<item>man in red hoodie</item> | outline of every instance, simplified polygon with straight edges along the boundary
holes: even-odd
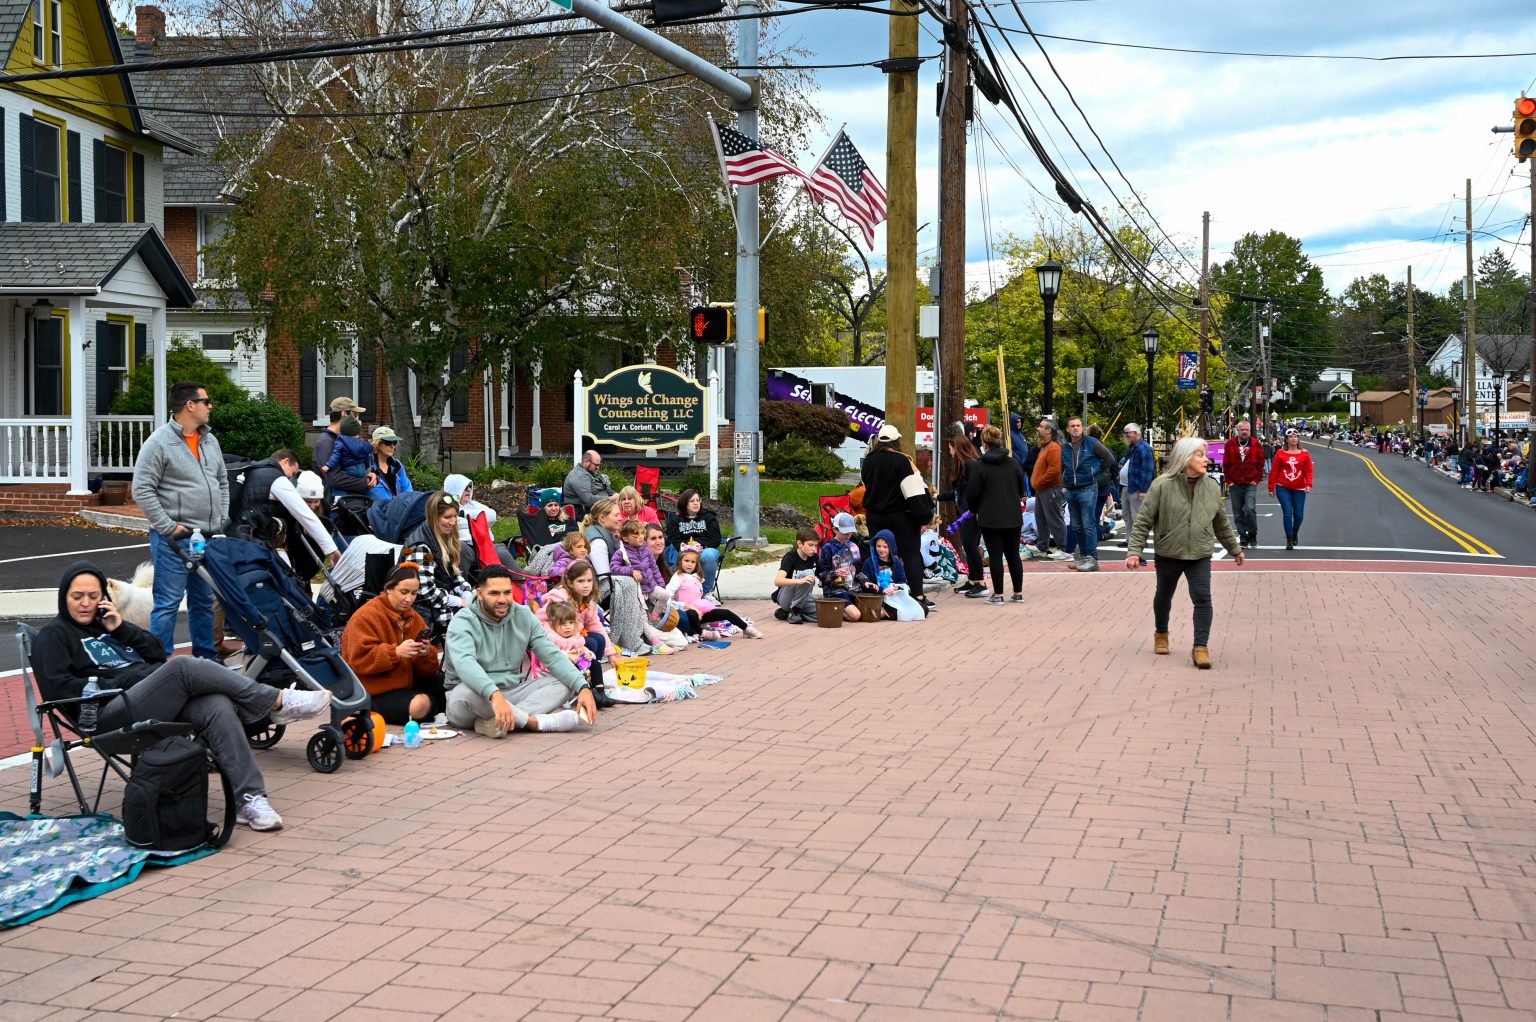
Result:
[[[1252,547],[1257,545],[1256,499],[1258,488],[1265,478],[1265,453],[1262,445],[1252,437],[1250,422],[1238,421],[1235,435],[1225,442],[1223,468],[1231,499],[1233,523],[1243,546]]]

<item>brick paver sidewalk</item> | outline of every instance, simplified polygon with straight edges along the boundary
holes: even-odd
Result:
[[[947,596],[930,622],[797,629],[769,622],[769,640],[671,658],[660,667],[717,665],[730,679],[693,702],[605,711],[595,734],[460,738],[416,751],[390,750],[325,777],[304,768],[300,735],[260,755],[287,831],[238,835],[230,849],[0,936],[0,1016],[7,1020],[99,1018],[694,1020],[1038,1019],[1363,1022],[1411,1017],[1522,1020],[1536,1017],[1535,751],[1526,580],[1442,576],[1221,572],[1213,672],[1189,665],[1188,603],[1177,606],[1174,657],[1150,656],[1150,574],[1031,575],[1028,605],[996,608]],[[0,772],[0,805],[23,806],[25,770]]]

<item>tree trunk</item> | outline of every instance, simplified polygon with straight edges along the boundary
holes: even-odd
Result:
[[[391,411],[390,424],[403,441],[398,454],[402,458],[419,453],[418,438],[412,412],[409,388],[409,370],[396,362],[391,361],[386,374]]]
[[[448,392],[441,382],[441,372],[447,367],[441,367],[436,374],[426,378],[418,377],[417,395],[420,424],[417,428],[417,442],[421,459],[435,468],[440,465],[443,448],[443,414],[449,398]]]

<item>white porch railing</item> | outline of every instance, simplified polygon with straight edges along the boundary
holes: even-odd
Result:
[[[69,418],[46,418],[32,417],[24,419],[0,419],[0,483],[68,482],[71,424]]]
[[[93,473],[132,471],[140,448],[155,428],[153,415],[109,415],[88,417],[88,433],[90,449],[89,471]]]

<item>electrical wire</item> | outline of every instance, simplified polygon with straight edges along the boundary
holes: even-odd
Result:
[[[1347,54],[1305,54],[1276,52],[1221,50],[1133,43],[1040,33],[1039,38],[1089,45],[1161,52],[1274,59],[1328,60],[1374,62],[1390,62],[1428,60],[1496,59],[1536,56],[1536,51],[1466,54],[1411,54],[1378,56]],[[1025,29],[998,26],[1004,33],[1036,34]]]

